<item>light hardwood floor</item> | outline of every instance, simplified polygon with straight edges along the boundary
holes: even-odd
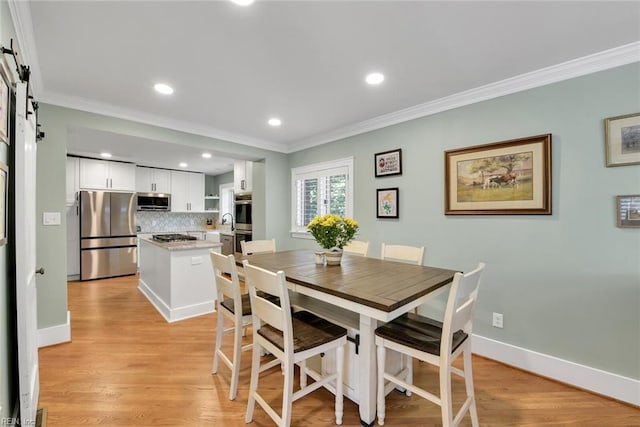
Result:
[[[40,405],[48,408],[48,427],[98,426],[243,426],[250,372],[250,351],[243,354],[238,397],[235,401],[228,401],[229,371],[222,364],[217,375],[210,375],[216,324],[213,314],[168,324],[137,290],[137,276],[130,277],[88,282],[71,282],[68,286],[68,302],[71,313],[72,342],[40,349]],[[479,357],[474,357],[474,380],[481,426],[640,426],[640,409],[555,382]],[[436,426],[441,424],[438,407],[414,395],[410,398],[393,391],[387,398],[386,426]],[[294,403],[292,426],[325,426],[333,424],[333,396],[325,390],[320,390]],[[260,384],[271,402],[280,402],[282,379],[279,369],[273,369]],[[415,382],[436,389],[438,381],[436,371],[418,362],[415,366]],[[357,406],[345,398],[344,426],[360,426]],[[255,409],[253,426],[273,426],[271,419],[260,409]],[[454,395],[460,404],[463,389],[460,381],[454,380]],[[461,425],[470,426],[468,415]]]

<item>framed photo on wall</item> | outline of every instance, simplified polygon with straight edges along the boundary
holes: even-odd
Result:
[[[377,218],[399,218],[399,188],[385,188],[383,189],[377,189]]]
[[[551,134],[536,136],[446,151],[445,156],[445,215],[499,215],[530,214],[551,215]]]
[[[9,144],[9,124],[10,114],[9,110],[10,104],[10,81],[6,67],[3,59],[0,63],[0,141]]]
[[[0,246],[7,244],[7,217],[8,181],[8,166],[0,161]]]
[[[640,113],[613,117],[605,119],[605,133],[606,167],[640,164]]]
[[[640,195],[622,195],[616,196],[617,218],[617,226],[621,228],[633,228],[640,227]]]
[[[374,154],[375,170],[375,177],[391,176],[396,175],[402,175],[402,150],[399,149]]]

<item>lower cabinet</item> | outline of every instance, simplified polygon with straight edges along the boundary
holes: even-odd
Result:
[[[225,255],[229,255],[234,253],[234,236],[225,234],[221,234],[220,239],[223,246],[222,247],[222,254]]]

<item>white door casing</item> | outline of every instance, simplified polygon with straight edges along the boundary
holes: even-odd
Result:
[[[15,205],[16,291],[20,412],[21,425],[35,425],[39,393],[39,370],[37,340],[37,302],[36,275],[36,237],[35,233],[36,221],[36,121],[35,114],[27,97],[27,84],[18,82],[16,90],[15,147]],[[28,107],[31,114],[26,113]]]

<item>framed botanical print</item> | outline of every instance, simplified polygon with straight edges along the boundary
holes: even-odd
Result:
[[[399,188],[385,188],[383,189],[377,189],[377,218],[399,218]]]

